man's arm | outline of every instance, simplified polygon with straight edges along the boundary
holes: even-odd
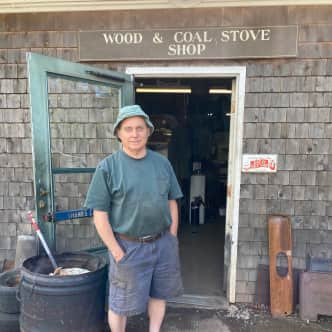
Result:
[[[177,201],[175,200],[169,200],[169,205],[171,217],[170,233],[175,236],[177,236],[178,226],[178,218],[179,220],[178,212],[178,208]]]
[[[96,210],[94,210],[93,215],[93,220],[98,233],[103,242],[111,253],[114,258],[116,262],[120,261],[121,259],[125,254],[115,238],[114,234],[108,219],[108,213],[104,211]]]

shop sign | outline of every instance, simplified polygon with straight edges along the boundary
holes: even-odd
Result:
[[[297,26],[277,26],[265,27],[253,27],[180,29],[134,30],[79,31],[79,57],[81,61],[113,61],[136,60],[155,60],[206,59],[249,58],[295,57],[297,53],[297,42],[298,30]]]
[[[242,166],[242,172],[249,173],[275,173],[277,170],[277,155],[273,154],[245,154],[243,155]]]

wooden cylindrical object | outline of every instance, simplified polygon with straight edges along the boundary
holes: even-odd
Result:
[[[291,223],[289,217],[280,215],[273,215],[268,217],[269,241],[270,273],[270,296],[271,314],[275,317],[283,316],[291,314],[293,310],[293,288],[292,265],[292,251],[291,228]],[[287,259],[288,270],[286,275],[280,276],[277,270],[277,258],[278,254],[286,254]]]

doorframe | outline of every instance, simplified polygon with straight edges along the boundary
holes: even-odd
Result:
[[[139,78],[168,77],[185,77],[196,78],[201,77],[206,78],[215,77],[235,79],[235,85],[232,89],[236,96],[232,96],[232,108],[230,114],[230,129],[229,146],[228,169],[227,200],[225,240],[225,245],[228,238],[230,248],[229,257],[226,288],[227,295],[227,299],[230,303],[234,303],[236,299],[236,279],[237,257],[238,237],[240,192],[241,176],[242,154],[243,126],[244,111],[246,66],[180,66],[159,67],[135,66],[127,66],[125,72]]]

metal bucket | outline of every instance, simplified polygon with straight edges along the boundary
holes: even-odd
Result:
[[[48,258],[41,256],[32,257],[23,262],[21,283],[19,289],[19,297],[21,302],[20,325],[22,332],[94,332],[99,332],[104,330],[105,324],[105,291],[107,276],[107,269],[105,260],[101,257],[86,253],[66,253],[54,256],[58,265],[64,268],[78,268],[87,269],[91,272],[77,275],[55,276],[48,275],[53,272],[53,268]]]

